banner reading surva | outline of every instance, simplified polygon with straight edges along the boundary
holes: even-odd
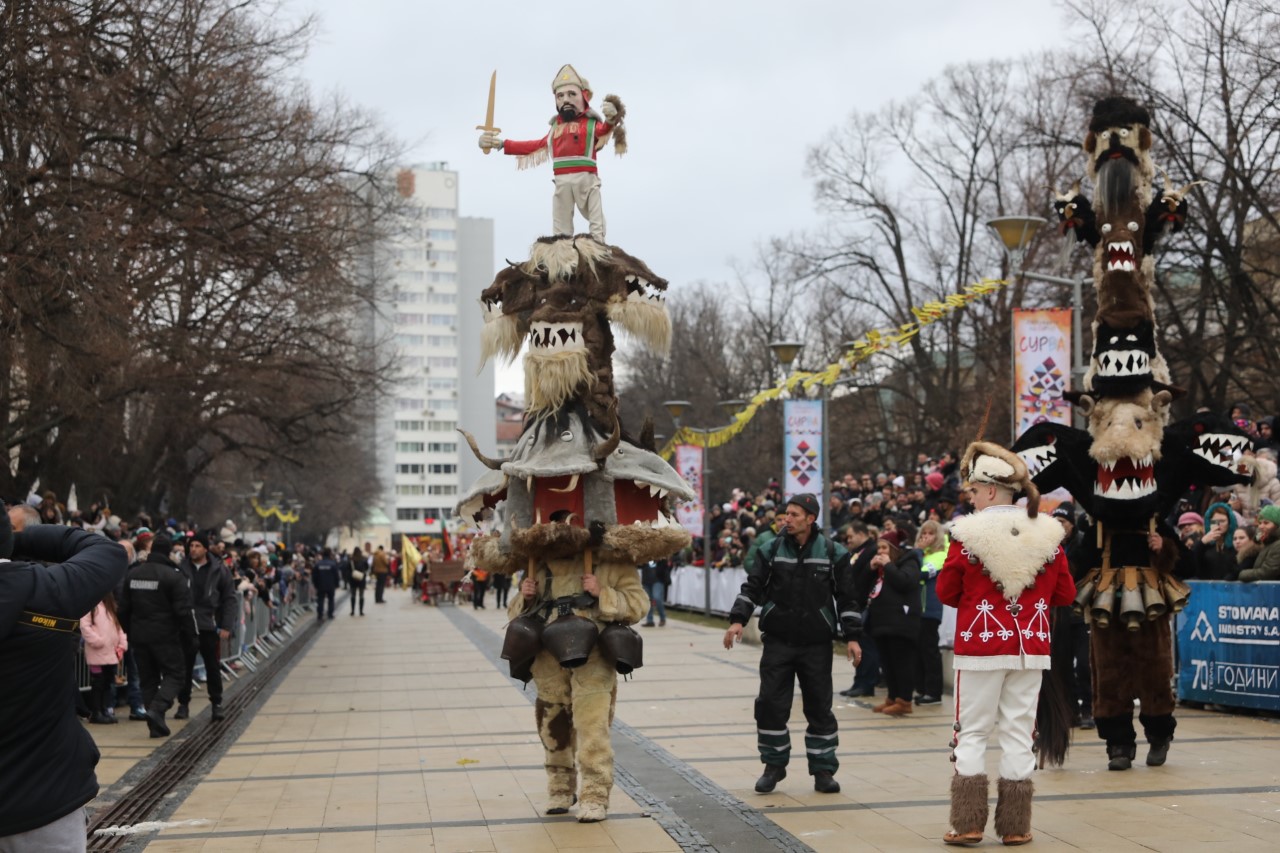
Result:
[[[811,493],[821,497],[823,489],[822,452],[822,400],[786,400],[784,406],[784,455],[785,472],[783,490],[786,500],[798,493]]]
[[[693,500],[676,504],[676,516],[679,524],[693,536],[702,537],[704,528],[703,509],[700,497],[703,493],[703,448],[693,445],[677,445],[675,452],[675,466],[677,471],[684,479],[697,497]]]
[[[1070,384],[1071,358],[1071,308],[1048,308],[1044,309],[1017,309],[1013,310],[1014,398],[1014,435],[1020,435],[1031,426],[1042,422],[1071,423],[1071,404],[1062,397]]]

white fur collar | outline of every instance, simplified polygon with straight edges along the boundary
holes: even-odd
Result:
[[[951,524],[951,538],[960,542],[966,551],[981,561],[992,580],[1002,585],[1004,596],[1012,601],[1034,583],[1044,564],[1053,558],[1063,537],[1063,529],[1059,522],[1044,513],[1033,519],[1028,518],[1023,508],[1014,506],[998,506],[960,518]]]

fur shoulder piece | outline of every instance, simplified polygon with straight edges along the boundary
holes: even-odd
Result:
[[[1063,536],[1063,529],[1057,520],[1043,514],[1031,519],[1017,506],[1007,510],[983,511],[957,519],[951,526],[951,538],[961,543],[965,550],[981,561],[992,580],[1002,585],[1005,597],[1012,601],[1035,582],[1045,563],[1053,559]]]

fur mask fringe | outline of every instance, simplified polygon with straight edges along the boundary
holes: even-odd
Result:
[[[481,331],[481,355],[477,374],[481,371],[491,358],[502,356],[508,361],[513,361],[519,353],[524,337],[517,319],[512,316],[502,316],[484,324]]]
[[[607,311],[609,320],[622,328],[629,334],[639,339],[647,345],[652,352],[665,355],[670,349],[672,330],[670,318],[665,308],[654,305],[648,305],[627,301],[610,302]]]
[[[556,411],[582,387],[590,383],[593,377],[584,351],[541,355],[530,352],[525,359],[525,391],[528,414],[539,417],[544,417]]]

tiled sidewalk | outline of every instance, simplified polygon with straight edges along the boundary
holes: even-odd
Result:
[[[720,631],[671,620],[665,628],[644,629],[646,666],[618,690],[616,743],[619,770],[608,822],[590,825],[540,816],[545,786],[530,697],[495,666],[503,614],[462,607],[426,608],[392,591],[387,605],[369,607],[364,619],[339,614],[285,678],[234,744],[167,819],[210,821],[163,831],[146,848],[151,851],[320,850],[505,851],[846,850],[940,850],[947,815],[949,708],[932,706],[902,720],[884,719],[862,704],[839,704],[842,794],[816,795],[800,763],[772,796],[759,796],[750,789],[759,771],[752,716],[759,648],[744,646],[725,653]],[[1270,721],[1183,710],[1168,766],[1108,773],[1102,744],[1083,732],[1064,769],[1039,773],[1034,826],[1036,849],[1263,851],[1280,847],[1280,727]],[[110,734],[123,742],[104,750],[124,761],[144,747],[124,723]],[[803,722],[797,695],[791,727],[796,744],[802,743]],[[847,686],[848,664],[834,659],[837,689]]]

